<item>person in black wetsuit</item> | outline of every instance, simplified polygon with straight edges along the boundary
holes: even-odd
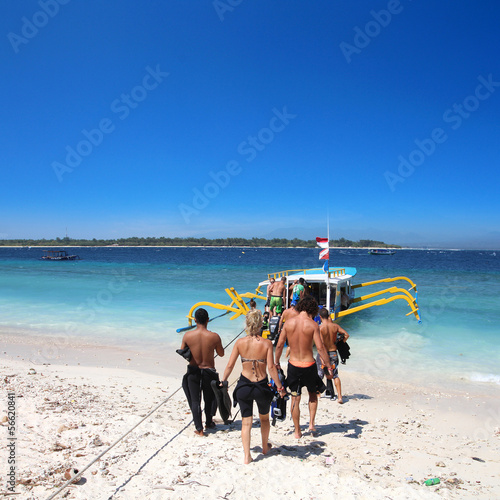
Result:
[[[250,437],[253,418],[253,401],[257,403],[261,427],[262,445],[263,454],[267,454],[271,448],[268,440],[270,429],[269,413],[273,394],[268,384],[266,367],[276,384],[282,396],[285,390],[280,381],[278,373],[273,361],[273,347],[271,341],[261,337],[262,315],[258,309],[247,313],[246,318],[246,329],[247,337],[237,340],[233,349],[223,376],[223,381],[227,381],[239,356],[241,356],[242,372],[234,392],[233,397],[240,407],[242,418],[242,427],[241,434],[244,453],[244,463],[248,465],[252,460],[250,453]]]
[[[207,330],[209,318],[207,311],[200,307],[195,313],[196,330],[185,333],[182,341],[181,350],[188,346],[191,352],[191,359],[187,368],[187,372],[183,378],[182,385],[192,413],[197,435],[204,436],[202,420],[201,397],[203,393],[206,421],[204,430],[216,427],[213,420],[216,410],[216,398],[211,386],[211,380],[220,381],[215,368],[214,351],[220,356],[224,356],[224,351],[219,334]]]

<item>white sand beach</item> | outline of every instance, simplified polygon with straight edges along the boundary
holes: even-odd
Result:
[[[0,354],[2,445],[0,459],[1,493],[17,493],[11,498],[46,499],[65,483],[64,472],[71,468],[82,470],[159,404],[169,398],[167,402],[86,470],[79,481],[59,493],[56,498],[79,499],[272,499],[289,497],[298,499],[341,498],[346,499],[419,498],[500,498],[500,387],[486,384],[465,386],[462,393],[386,382],[358,373],[341,372],[345,405],[322,397],[318,408],[316,436],[307,433],[298,441],[293,436],[291,420],[279,421],[271,430],[270,440],[274,447],[266,457],[260,453],[260,433],[256,419],[252,433],[252,463],[244,466],[240,435],[240,415],[233,409],[234,424],[226,425],[216,416],[217,428],[202,438],[195,436],[190,412],[180,385],[186,362],[171,349],[153,352],[149,358],[142,352],[66,343],[51,364],[42,364],[35,354],[44,347],[42,339],[24,337],[19,341],[6,333]],[[15,455],[8,446],[8,394],[15,394]],[[8,462],[14,456],[16,487],[8,491]],[[301,406],[304,432],[308,423],[307,398],[303,396]],[[440,484],[426,487],[422,481],[439,476]],[[227,357],[216,361],[219,372],[225,367]]]

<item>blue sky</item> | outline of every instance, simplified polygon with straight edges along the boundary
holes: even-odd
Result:
[[[0,238],[35,238],[63,236],[78,238],[115,238],[131,236],[262,237],[312,238],[325,235],[328,213],[331,238],[372,238],[405,245],[500,248],[499,199],[500,117],[500,3],[490,0],[476,3],[462,0],[427,2],[404,0],[367,1],[155,0],[139,1],[57,0],[5,0],[0,4],[1,62],[0,98],[2,170]]]

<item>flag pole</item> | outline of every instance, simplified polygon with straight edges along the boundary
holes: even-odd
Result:
[[[329,225],[330,227],[329,218],[329,210],[327,210],[327,230],[328,248],[328,262],[327,267],[328,265],[328,271],[330,266],[329,263],[329,249],[330,251],[329,244]]]
[[[326,276],[325,282],[327,287],[327,303],[326,305],[329,310],[330,304],[330,300],[329,277],[329,249],[330,251],[329,242],[329,226],[327,230],[328,235],[327,238],[321,237],[316,237],[317,244],[321,248],[319,256],[320,260],[325,259],[325,261],[322,269]]]
[[[329,253],[330,249],[329,244],[329,211],[327,208],[327,231],[328,249],[327,270],[326,282],[327,292],[327,298],[328,296],[327,304],[328,312],[330,315],[331,303],[330,291],[329,280],[329,270],[330,266],[329,261]]]

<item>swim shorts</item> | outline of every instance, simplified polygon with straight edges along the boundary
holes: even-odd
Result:
[[[333,379],[339,378],[338,373],[338,355],[337,351],[328,351],[330,362],[332,365],[336,365],[333,371]],[[323,365],[321,361],[320,355],[318,354],[316,358],[316,363],[319,377],[322,378],[326,375],[327,375],[326,371],[323,369]]]
[[[276,313],[279,314],[282,312],[283,308],[283,301],[282,297],[272,296],[271,295],[269,307],[271,311],[272,311],[275,306],[276,308]]]
[[[253,382],[241,375],[233,394],[234,402],[239,404],[242,417],[251,417],[253,414],[253,401],[257,403],[259,414],[266,415],[270,412],[270,406],[273,399],[274,395],[269,385],[268,378],[262,380],[257,382]]]
[[[306,387],[309,393],[321,393],[325,391],[326,387],[322,380],[318,375],[316,363],[315,363],[308,367],[304,368],[297,367],[290,363],[288,363],[286,384],[293,395],[300,395],[301,393],[302,387]]]

